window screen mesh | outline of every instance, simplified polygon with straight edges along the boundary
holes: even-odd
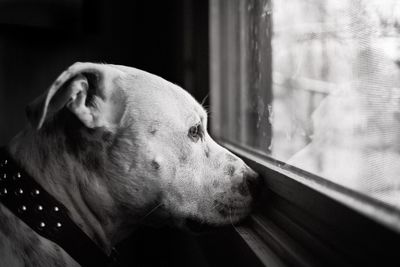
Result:
[[[256,149],[277,159],[358,191],[400,208],[400,0],[332,0],[238,1],[226,0],[213,2],[211,6],[211,79],[212,83],[211,114],[213,135],[235,143]]]

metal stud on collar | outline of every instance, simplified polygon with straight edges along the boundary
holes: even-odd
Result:
[[[0,163],[0,167],[5,167],[3,166],[7,165],[8,161],[6,160],[5,160]]]
[[[110,266],[110,263],[114,263],[114,253],[110,255],[105,254],[70,218],[66,209],[58,200],[53,197],[32,178],[29,174],[24,172],[12,158],[6,148],[2,147],[0,150],[0,202],[9,208],[12,212],[40,235],[56,243],[61,247],[77,261],[83,266]],[[77,239],[82,249],[76,249],[76,244]],[[68,233],[64,232],[68,229]]]
[[[19,172],[17,172],[17,174],[13,176],[14,180],[20,179],[21,177],[21,173]]]

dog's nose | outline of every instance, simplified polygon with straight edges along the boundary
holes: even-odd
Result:
[[[260,190],[261,184],[261,179],[258,173],[249,168],[248,167],[244,175],[244,181],[246,184],[252,196],[256,196]]]

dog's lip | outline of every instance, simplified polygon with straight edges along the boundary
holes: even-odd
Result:
[[[219,213],[224,216],[229,216],[234,217],[236,216],[241,217],[246,215],[251,212],[252,206],[253,205],[233,205],[228,203],[224,203],[219,201],[216,201],[214,207],[215,210]]]
[[[218,226],[204,222],[191,218],[187,218],[185,221],[185,227],[193,233],[201,233],[212,232],[219,228]]]

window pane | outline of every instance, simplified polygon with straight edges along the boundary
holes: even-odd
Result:
[[[211,8],[211,111],[212,133],[218,137],[246,146],[345,186],[356,190],[395,206],[400,206],[400,0],[272,0],[212,1]]]

